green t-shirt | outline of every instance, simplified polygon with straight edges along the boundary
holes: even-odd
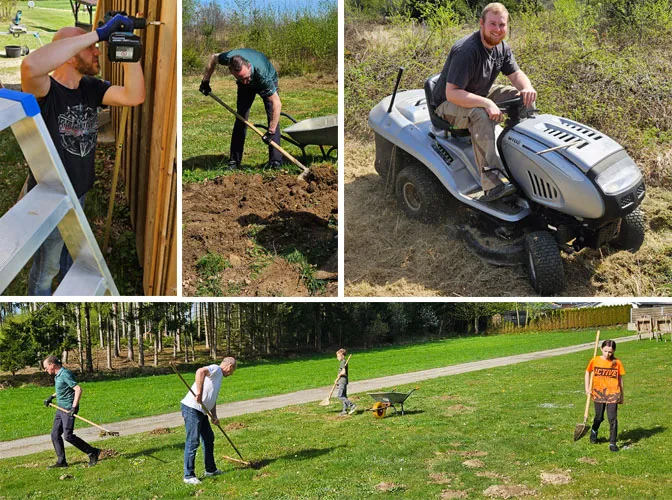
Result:
[[[339,365],[339,369],[338,373],[340,373],[345,367],[345,374],[338,379],[338,385],[347,385],[348,383],[348,366],[347,361],[348,360],[344,359],[340,361]]]
[[[62,366],[55,377],[55,388],[58,405],[59,406],[65,409],[71,409],[74,401],[74,388],[77,384],[72,372]]]
[[[242,57],[248,61],[252,67],[252,77],[250,83],[246,85],[254,90],[260,97],[269,97],[278,91],[278,76],[276,70],[265,55],[253,49],[242,48],[224,52],[219,54],[218,59],[219,64],[228,66],[230,59],[237,55]]]

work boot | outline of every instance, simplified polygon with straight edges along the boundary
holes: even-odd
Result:
[[[48,469],[61,468],[67,468],[68,466],[69,465],[65,462],[56,462],[56,463],[51,465],[47,467]]]
[[[268,166],[269,166],[270,169],[278,169],[282,167],[282,163],[281,161],[273,160],[275,161],[270,161]]]
[[[619,451],[619,447],[614,443],[611,443],[609,446],[609,450],[612,452],[617,452]]]
[[[235,170],[239,168],[240,167],[240,163],[238,161],[234,160],[229,160],[227,164],[227,169],[230,170]]]
[[[217,469],[213,472],[210,472],[206,471],[205,473],[205,477],[210,477],[219,475],[223,474],[223,471],[219,469]]]
[[[88,455],[90,460],[88,466],[90,467],[95,466],[98,462],[99,456],[101,451],[100,449],[96,449],[95,451],[89,454]]]
[[[348,412],[349,415],[352,415],[355,411],[358,405],[352,404]]]
[[[509,183],[510,184],[500,184],[494,188],[488,190],[480,200],[480,201],[489,202],[494,201],[512,194],[516,191],[516,187]]]
[[[593,444],[597,444],[598,440],[597,439],[597,433],[595,430],[591,429],[590,434],[590,442]]]

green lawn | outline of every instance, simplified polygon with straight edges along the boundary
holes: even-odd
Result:
[[[350,369],[351,380],[355,381],[452,365],[456,364],[578,344],[593,341],[595,334],[593,330],[458,338],[407,346],[401,346],[353,353]],[[177,411],[185,389],[176,376],[171,374],[83,383],[82,415],[98,423],[111,422]],[[227,381],[218,402],[224,403],[281,394],[332,384],[338,366],[334,356],[322,356],[306,360],[269,362],[250,365],[243,364],[234,376]],[[0,406],[3,416],[0,420],[0,437],[7,440],[48,433],[55,410],[42,407],[42,401],[53,392],[53,387],[28,385],[20,388],[12,388],[0,391]],[[625,330],[603,330],[601,338],[617,338],[632,333]],[[193,369],[184,376],[189,382],[193,381]],[[31,408],[31,419],[23,418],[27,408]],[[150,351],[146,351],[146,360],[151,359]]]
[[[230,139],[236,117],[211,98],[198,92],[201,76],[184,76],[182,97],[183,115],[182,135],[183,139],[183,182],[196,182],[226,174],[226,167],[229,157]],[[338,113],[337,87],[336,83],[320,83],[319,77],[309,76],[304,78],[281,78],[279,84],[283,111],[294,117],[297,121]],[[242,166],[244,172],[260,172],[268,159],[267,147],[255,132],[248,130]],[[236,86],[232,76],[226,74],[226,68],[219,67],[211,81],[213,93],[231,107],[236,109]],[[282,147],[301,162],[309,165],[323,162],[319,148],[312,146],[307,148],[307,161],[302,159],[300,149],[283,141]],[[260,98],[256,98],[251,110],[249,121],[266,126],[267,122],[263,104]],[[292,122],[281,116],[280,128],[289,126]],[[286,168],[291,171],[299,172],[299,168],[289,163]]]
[[[171,498],[197,496],[208,498],[350,498],[387,497],[417,499],[440,498],[483,498],[483,491],[494,485],[519,485],[537,492],[536,498],[668,498],[672,488],[669,413],[672,404],[670,344],[644,341],[620,345],[617,353],[625,365],[626,404],[619,409],[619,453],[610,453],[605,439],[607,422],[602,426],[599,445],[591,445],[587,438],[575,443],[572,438],[574,426],[583,419],[583,371],[591,353],[582,353],[427,381],[407,400],[405,416],[391,414],[380,420],[365,412],[339,419],[337,405],[326,407],[310,404],[227,419],[228,433],[245,458],[262,462],[259,470],[235,468],[220,457],[235,455],[221,435],[217,434],[215,457],[224,474],[193,487],[181,483],[184,431],[181,427],[166,435],[144,434],[105,440],[101,445],[120,454],[92,468],[84,467],[85,456],[69,448],[70,469],[49,471],[44,467],[54,461],[53,451],[0,461],[0,486],[6,498]],[[542,485],[541,473],[566,474],[568,485]],[[353,397],[363,410],[373,402],[366,394]],[[197,475],[203,475],[202,452],[197,454]]]

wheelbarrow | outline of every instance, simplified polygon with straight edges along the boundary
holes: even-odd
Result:
[[[399,405],[401,409],[401,415],[404,416],[404,403],[413,392],[418,389],[417,387],[406,393],[396,392],[396,390],[389,392],[368,393],[375,401],[374,405],[366,411],[372,411],[375,418],[384,418],[389,407],[390,408],[394,409],[395,413],[399,413],[395,405]]]
[[[312,145],[319,146],[324,160],[328,159],[333,151],[337,150],[338,146],[338,115],[330,115],[297,121],[294,117],[282,111],[280,115],[285,117],[292,121],[292,125],[281,130],[281,135],[282,139],[299,148],[302,152],[303,160],[306,161],[306,147]],[[259,124],[255,124],[256,127],[268,130],[267,126]],[[330,147],[325,152],[325,146]]]

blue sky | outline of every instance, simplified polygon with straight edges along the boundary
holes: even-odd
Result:
[[[326,3],[334,5],[337,3],[336,0],[236,0],[217,0],[220,5],[226,10],[231,9],[238,9],[241,4],[248,8],[256,8],[261,10],[268,8],[278,12],[295,11],[302,11],[308,9],[313,10]]]

